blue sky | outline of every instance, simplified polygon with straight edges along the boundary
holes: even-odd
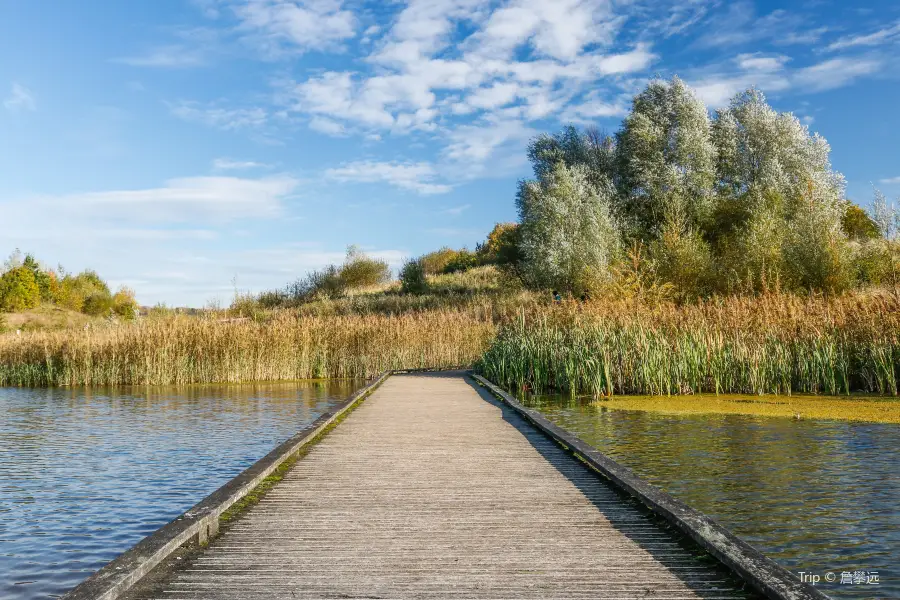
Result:
[[[714,108],[748,85],[759,85],[777,109],[793,112],[831,142],[833,165],[847,176],[849,198],[869,204],[873,182],[894,198],[900,190],[900,5],[895,2],[772,2],[689,0],[559,0],[362,2],[338,0],[163,0],[124,2],[89,0],[0,1],[0,254],[18,247],[71,271],[94,267],[114,284],[134,287],[141,302],[201,306],[215,298],[226,305],[235,287],[253,291],[278,286],[328,262],[339,262],[352,242],[392,263],[444,245],[473,247],[497,221],[514,220],[515,181],[530,174],[524,150],[529,138],[567,123],[594,124],[614,132],[634,95],[654,76],[680,75]]]

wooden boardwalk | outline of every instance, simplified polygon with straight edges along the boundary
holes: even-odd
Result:
[[[666,530],[514,413],[458,374],[393,376],[306,455],[260,502],[197,555],[137,596],[168,599],[335,598],[520,598],[563,599],[690,598],[727,599],[748,598],[727,573]]]

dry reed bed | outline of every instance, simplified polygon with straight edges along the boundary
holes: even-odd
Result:
[[[101,329],[27,333],[20,336],[8,335],[0,337],[0,385],[45,386],[132,384],[145,385],[288,380],[326,377],[335,378],[372,376],[386,369],[444,367],[471,364],[483,353],[496,331],[492,322],[453,311],[433,311],[426,313],[397,316],[360,315],[312,317],[280,312],[264,322],[226,322],[192,317],[172,317]]]
[[[710,393],[788,394],[802,392],[836,395],[858,391],[897,396],[900,373],[900,307],[895,297],[856,294],[832,299],[772,295],[759,298],[730,298],[683,307],[666,304],[649,307],[626,302],[595,303],[587,306],[569,305],[539,316],[525,316],[501,328],[497,337],[477,366],[488,377],[511,389],[545,392],[553,390],[592,395],[637,394],[652,395]]]
[[[0,385],[43,386],[130,384],[170,384],[291,380],[308,378],[371,376],[385,369],[448,367],[475,364],[489,377],[511,389],[552,390],[594,394],[763,393],[809,392],[841,395],[855,390],[896,396],[900,374],[900,304],[892,295],[856,294],[830,299],[775,294],[756,298],[729,298],[685,306],[599,299],[587,304],[571,302],[547,306],[546,299],[532,293],[491,297],[474,294],[469,298],[453,296],[449,307],[439,308],[441,299],[396,296],[319,305],[316,312],[301,310],[267,313],[257,320],[226,322],[210,318],[172,316],[113,327],[0,336]]]

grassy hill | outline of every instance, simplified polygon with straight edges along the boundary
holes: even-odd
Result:
[[[19,312],[0,314],[0,333],[4,332],[50,330],[73,328],[82,328],[87,325],[103,320],[96,317],[92,317],[79,312],[48,303],[44,303],[32,309]]]

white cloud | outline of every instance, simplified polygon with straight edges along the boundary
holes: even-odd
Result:
[[[741,69],[749,71],[779,71],[790,61],[789,57],[782,55],[765,55],[761,53],[754,53],[750,54],[741,54],[736,57],[735,61]]]
[[[36,110],[36,102],[33,94],[29,89],[16,82],[12,82],[10,94],[3,102],[4,107],[8,110],[14,112],[22,110],[32,111]]]
[[[112,60],[114,62],[137,67],[176,68],[190,68],[204,66],[208,63],[207,58],[203,52],[196,48],[191,48],[178,44],[156,48],[143,55],[119,58]]]
[[[879,180],[879,183],[887,185],[900,184],[900,176],[897,177],[887,178],[886,178]]]
[[[606,0],[513,0],[498,9],[486,0],[410,0],[367,59],[371,71],[327,71],[287,87],[287,109],[307,115],[311,129],[330,135],[345,135],[350,131],[369,137],[383,131],[401,135],[416,131],[452,131],[459,126],[453,119],[478,112],[490,122],[490,131],[471,143],[452,138],[444,154],[454,160],[467,156],[483,159],[511,136],[503,134],[512,126],[496,124],[512,120],[535,121],[558,115],[572,99],[602,78],[615,78],[644,70],[657,58],[647,43],[637,43],[621,52],[605,52],[624,20]],[[453,39],[461,29],[468,32],[464,39]],[[594,105],[594,114],[613,110]]]
[[[385,109],[383,102],[380,107],[375,103],[366,103],[360,99],[359,86],[354,82],[352,73],[344,72],[328,72],[319,77],[308,80],[296,87],[297,103],[293,106],[297,110],[314,115],[322,115],[335,118],[354,121],[369,125],[387,128],[394,124],[394,116]]]
[[[596,66],[599,74],[606,75],[629,73],[640,71],[646,68],[656,59],[656,55],[651,52],[647,44],[639,44],[636,48],[628,52],[600,57],[596,58]]]
[[[458,216],[471,207],[470,203],[458,206],[449,208],[444,210],[443,212],[454,216]]]
[[[476,161],[482,161],[488,158],[497,147],[511,140],[525,140],[533,133],[518,120],[508,120],[494,123],[485,123],[462,126],[455,129],[449,135],[451,142],[445,149],[446,156],[451,160],[463,162]]]
[[[561,114],[561,120],[574,123],[589,124],[598,119],[623,116],[628,112],[627,104],[623,98],[605,99],[601,93],[595,90],[591,92],[578,104],[572,104]]]
[[[768,56],[758,54],[739,54],[734,61],[740,68],[701,73],[693,77],[686,77],[701,99],[714,108],[723,107],[737,93],[754,85],[767,92],[795,90],[801,93],[818,92],[847,85],[858,78],[878,72],[883,65],[880,59],[868,57],[831,59],[802,68],[787,69],[788,58],[782,55]]]
[[[433,166],[426,162],[397,162],[357,161],[339,167],[326,170],[325,174],[326,178],[342,182],[383,182],[399,188],[416,192],[420,194],[427,195],[447,193],[452,190],[452,186],[444,184],[434,183],[437,174]]]
[[[690,82],[698,97],[712,108],[720,108],[726,105],[734,95],[755,85],[766,92],[775,92],[788,89],[791,85],[790,79],[780,74],[765,75],[758,73],[740,73],[732,75],[714,75],[694,82]]]
[[[206,241],[216,239],[220,236],[215,230],[207,229],[175,229],[119,228],[112,227],[94,230],[91,235],[96,238],[149,241],[194,240]]]
[[[892,26],[885,28],[869,34],[847,36],[843,37],[828,45],[827,49],[833,51],[852,47],[865,46],[876,46],[900,41],[900,20]]]
[[[793,84],[814,91],[822,91],[843,86],[862,76],[871,74],[879,71],[882,65],[881,60],[870,58],[835,58],[798,70],[795,74]]]
[[[117,223],[132,222],[143,224],[150,222],[217,222],[251,218],[272,218],[281,214],[284,199],[290,196],[299,185],[299,181],[288,175],[254,179],[220,176],[205,176],[171,179],[162,187],[145,189],[93,192],[41,198],[33,202],[43,205],[58,215],[63,214],[67,220],[74,215],[78,222],[88,218]]]
[[[169,106],[171,113],[175,116],[186,121],[198,122],[211,127],[226,130],[235,130],[247,128],[256,128],[266,124],[269,117],[268,112],[264,109],[259,107],[249,108],[224,108],[213,106],[203,106],[196,102],[182,102]]]
[[[539,55],[565,61],[577,58],[588,44],[607,44],[611,42],[621,20],[612,14],[611,4],[603,0],[557,0],[553,2],[542,0],[514,0],[493,12],[481,31],[473,36],[476,54],[509,60],[517,48],[527,44]]]
[[[240,161],[224,158],[218,158],[213,161],[213,169],[218,171],[235,170],[244,170],[251,169],[268,168],[270,165],[253,161]]]
[[[708,32],[697,39],[696,44],[704,48],[734,46],[762,40],[768,40],[777,45],[811,44],[817,41],[828,29],[823,27],[808,28],[808,18],[782,9],[775,10],[757,18],[752,1],[741,1],[728,4],[728,10],[718,14],[704,22],[704,28]]]
[[[355,36],[356,18],[351,10],[346,10],[340,0],[246,0],[232,4],[232,9],[241,22],[240,29],[249,33],[247,39],[265,54],[275,56],[288,52],[333,49],[345,40]]]
[[[430,56],[447,47],[450,43],[455,21],[477,21],[482,12],[488,5],[487,0],[410,0],[390,29],[381,48],[369,59],[382,64],[405,65],[419,61],[426,56]]]
[[[508,104],[515,100],[519,92],[519,85],[515,83],[496,83],[489,87],[481,88],[476,90],[468,96],[467,101],[470,106],[483,109],[494,109]]]
[[[661,21],[660,16],[660,10],[654,6],[652,10],[649,22],[644,24],[649,33],[660,32],[666,38],[683,33],[701,21],[707,14],[709,10],[715,3],[708,0],[679,0],[670,9],[669,16]]]
[[[210,19],[218,19],[221,15],[218,4],[219,4],[218,0],[190,0],[192,4],[198,8],[204,15],[206,17]]]
[[[347,135],[346,129],[342,124],[330,119],[318,116],[314,116],[309,123],[309,128],[324,134],[336,137],[341,137]]]
[[[7,224],[5,238],[10,245],[39,249],[41,258],[51,264],[61,262],[71,270],[94,268],[115,285],[133,279],[139,301],[152,304],[161,301],[200,306],[220,288],[228,290],[232,276],[254,278],[261,287],[281,286],[287,279],[260,275],[260,265],[246,262],[235,268],[221,244],[210,244],[221,238],[233,239],[232,227],[256,222],[267,227],[272,221],[288,214],[289,202],[300,182],[284,175],[269,178],[251,179],[228,177],[191,177],[170,180],[159,187],[0,199],[0,222]],[[182,272],[189,277],[189,282],[174,279],[168,274]],[[214,253],[204,259],[204,252]]]

